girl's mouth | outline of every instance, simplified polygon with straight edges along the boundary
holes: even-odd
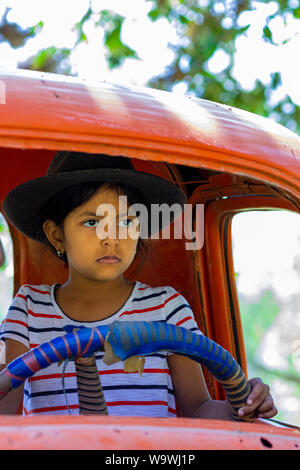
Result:
[[[105,264],[112,264],[117,263],[121,261],[118,257],[114,256],[106,256],[97,260],[97,262]]]

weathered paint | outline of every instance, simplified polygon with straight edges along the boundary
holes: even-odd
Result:
[[[145,160],[163,161],[247,175],[276,184],[299,195],[300,154],[300,138],[294,133],[274,122],[248,112],[216,103],[146,88],[129,87],[98,82],[89,82],[79,78],[27,71],[0,72],[0,81],[5,82],[6,100],[0,110],[0,144],[5,147],[54,150],[58,149],[79,150],[90,152],[106,152],[113,155],[125,155]]]
[[[260,424],[237,423],[214,420],[203,420],[180,418],[132,418],[89,416],[47,416],[22,418],[1,416],[0,435],[0,449],[5,450],[23,449],[30,450],[101,450],[128,450],[132,449],[155,450],[233,450],[237,449],[244,450],[300,450],[300,430],[288,430],[277,427]]]
[[[300,139],[297,135],[273,122],[250,113],[207,101],[174,95],[156,90],[85,81],[77,78],[25,71],[8,73],[1,71],[0,80],[6,95],[0,104],[0,200],[18,183],[44,174],[49,162],[57,150],[69,150],[129,156],[134,160],[135,167],[170,179],[174,177],[163,162],[211,170],[254,178],[259,183],[270,183],[299,201]],[[300,449],[300,435],[298,431],[260,424],[256,424],[176,418],[161,419],[67,416],[38,416],[32,417],[0,416],[0,449],[254,449]],[[219,338],[234,354],[234,345],[231,339],[230,321],[224,326],[224,318],[229,314],[228,299],[225,289],[223,252],[215,251],[216,244],[224,242],[218,231],[218,222],[227,209],[225,201],[207,216],[212,220],[208,225],[210,241],[195,259],[183,249],[181,240],[160,243],[159,248],[140,279],[146,282],[156,273],[158,283],[168,283],[172,271],[172,285],[187,296],[201,326],[205,324],[213,339]],[[63,281],[66,275],[53,257],[44,254],[37,245],[12,229],[15,253],[15,288],[24,283]],[[194,202],[205,201],[203,185],[195,195]],[[296,208],[273,199],[274,207]],[[217,296],[214,287],[216,278],[222,295]],[[200,299],[197,275],[201,281],[202,295]],[[232,191],[242,191],[242,186],[236,184]],[[181,263],[177,263],[174,253],[180,253]],[[215,272],[208,272],[213,261],[215,265]],[[264,203],[259,198],[253,207]],[[219,186],[211,184],[212,192]],[[162,261],[161,253],[169,262]],[[199,314],[203,305],[205,314]],[[47,274],[43,268],[47,264]],[[200,317],[209,314],[213,317]]]

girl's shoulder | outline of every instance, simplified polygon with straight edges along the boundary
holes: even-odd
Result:
[[[154,286],[137,281],[137,288],[135,294],[144,298],[157,297],[161,296],[165,302],[170,302],[168,301],[177,299],[181,301],[186,301],[185,297],[173,287],[169,285],[164,285]]]
[[[40,284],[36,285],[28,284],[23,284],[19,289],[17,293],[18,297],[24,295],[22,296],[38,297],[42,297],[46,298],[47,296],[51,296],[52,289],[54,288],[55,284],[53,285]]]
[[[193,331],[199,331],[194,319],[193,313],[188,301],[185,297],[173,287],[169,285],[165,285],[153,286],[139,282],[136,289],[133,300],[139,306],[140,312],[143,312],[144,316],[148,315],[150,317],[145,319],[145,321],[164,321],[179,326],[183,326]]]
[[[157,293],[161,292],[162,294],[171,292],[173,293],[177,293],[177,292],[172,286],[168,285],[163,285],[155,286],[138,281],[137,282],[137,291],[140,292],[148,293],[153,292]]]

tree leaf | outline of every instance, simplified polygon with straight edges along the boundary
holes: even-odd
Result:
[[[133,58],[138,59],[137,53],[132,49],[123,43],[120,36],[122,24],[124,19],[123,17],[118,17],[115,22],[114,28],[112,30],[105,33],[105,38],[104,42],[108,49],[107,59],[110,68],[119,67],[126,58]]]
[[[299,19],[300,17],[300,6],[297,7],[297,8],[293,10],[293,14],[294,18],[295,18]]]
[[[273,43],[272,34],[272,33],[269,27],[267,26],[269,25],[265,25],[263,29],[263,37],[268,41],[266,42],[270,42]]]

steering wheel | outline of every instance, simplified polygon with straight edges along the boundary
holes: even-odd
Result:
[[[108,364],[122,360],[124,364],[125,370],[142,370],[143,364],[139,357],[159,351],[165,350],[186,356],[197,362],[202,363],[222,385],[232,409],[232,419],[253,421],[255,416],[238,417],[238,409],[245,405],[250,390],[250,386],[241,368],[231,354],[214,341],[203,335],[194,333],[184,328],[163,322],[144,322],[115,322],[110,325],[91,328],[83,328],[39,345],[11,362],[0,374],[0,400],[10,391],[19,386],[28,378],[32,376],[38,371],[54,363],[69,359],[83,358],[92,356],[97,350],[105,350],[103,361]]]

